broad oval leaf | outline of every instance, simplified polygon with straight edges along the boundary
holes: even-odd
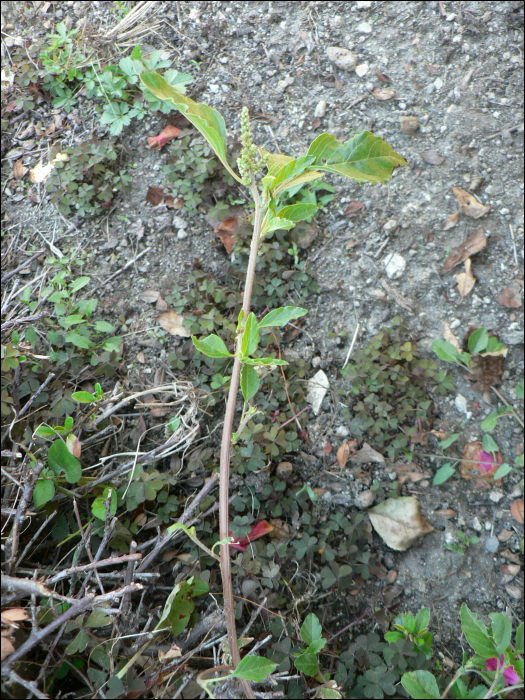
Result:
[[[234,677],[245,679],[260,683],[264,681],[275,669],[278,666],[265,657],[251,656],[245,656],[239,663],[231,675]]]
[[[438,700],[441,696],[435,677],[428,671],[420,670],[403,674],[401,679],[401,683],[410,696],[418,700]]]
[[[241,343],[241,353],[244,355],[252,355],[257,348],[259,340],[259,331],[256,317],[254,313],[250,312],[247,319],[243,333]]]
[[[252,366],[244,364],[241,370],[240,382],[242,394],[246,403],[256,394],[258,389],[260,380],[256,371]]]
[[[78,278],[71,283],[69,285],[69,290],[71,293],[77,291],[87,285],[90,281],[90,277],[86,276],[83,276]]]
[[[35,508],[37,509],[41,507],[46,503],[52,499],[55,493],[55,486],[52,479],[45,479],[39,478],[33,491],[33,500]]]
[[[443,339],[438,339],[432,342],[432,349],[439,358],[447,362],[455,363],[457,360],[459,354],[456,348],[452,344],[447,341]]]
[[[88,403],[95,402],[96,398],[90,392],[84,391],[80,391],[76,392],[73,392],[71,396],[72,399],[80,403]]]
[[[273,326],[282,326],[287,324],[290,320],[299,318],[307,313],[307,310],[300,307],[285,306],[287,307],[280,307],[271,311],[263,317],[263,318],[258,324],[258,328]]]
[[[224,358],[233,356],[228,350],[223,340],[218,336],[213,334],[201,340],[198,339],[194,336],[192,336],[192,340],[196,348],[201,352],[207,356],[215,358]]]
[[[491,658],[496,656],[496,648],[493,641],[489,636],[487,628],[482,621],[478,620],[477,615],[469,609],[467,605],[463,604],[460,611],[461,622],[461,626],[467,640],[476,653],[486,658]]]
[[[48,466],[56,473],[65,472],[66,480],[70,483],[77,483],[82,474],[81,465],[79,461],[68,449],[65,443],[61,438],[53,442],[50,447],[48,453]]]
[[[307,156],[314,156],[312,167],[342,175],[361,182],[385,183],[390,179],[394,168],[408,164],[404,158],[393,150],[384,140],[368,131],[364,131],[343,143],[337,140],[333,135],[325,133],[317,137],[310,146]]]
[[[170,103],[184,115],[203,135],[228,171],[242,185],[242,180],[229,165],[226,155],[226,132],[224,120],[221,114],[207,105],[195,102],[178,91],[174,88],[156,72],[145,70],[140,73],[140,79],[146,88],[159,99]]]
[[[294,664],[298,671],[306,675],[311,676],[316,676],[319,670],[319,666],[317,654],[309,653],[305,653],[300,656],[294,660]]]
[[[456,470],[452,467],[451,463],[447,463],[441,467],[437,470],[435,475],[433,479],[433,485],[440,485],[444,483],[452,476],[453,476]]]
[[[480,327],[469,336],[468,342],[468,346],[470,353],[479,353],[486,349],[488,344],[489,338],[487,329],[483,327]]]
[[[93,502],[91,507],[92,513],[95,517],[105,522],[106,512],[105,503],[108,497],[110,487],[106,487],[104,490],[103,495],[96,498]],[[117,509],[117,496],[116,489],[112,487],[112,491],[110,507],[110,515],[114,516]]]
[[[290,205],[281,208],[277,213],[277,216],[293,222],[298,222],[309,218],[317,212],[318,208],[316,204],[310,203],[300,203],[296,204]]]
[[[305,619],[300,631],[301,637],[307,646],[311,645],[314,641],[321,639],[322,635],[322,627],[317,617],[314,613],[310,613]]]

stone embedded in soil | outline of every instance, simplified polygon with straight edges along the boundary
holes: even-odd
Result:
[[[419,127],[419,123],[417,117],[413,116],[407,116],[401,115],[403,116],[399,116],[399,121],[401,128],[403,132],[408,134],[412,134],[418,131]]]
[[[324,117],[326,112],[326,101],[324,100],[320,100],[317,104],[315,109],[314,116],[317,117]]]
[[[499,543],[497,538],[493,536],[492,536],[488,538],[487,539],[484,543],[485,548],[488,552],[495,553],[497,552],[499,547]]]
[[[373,491],[369,490],[366,490],[359,493],[355,498],[355,503],[358,508],[363,509],[367,508],[371,506],[375,499],[375,495]]]
[[[354,53],[346,49],[339,47],[327,47],[326,54],[329,60],[335,64],[339,69],[350,71],[354,71],[357,64],[357,58]]]
[[[368,71],[369,67],[368,63],[364,63],[359,65],[355,68],[355,73],[360,77],[364,77]]]
[[[390,219],[383,225],[383,229],[386,233],[390,233],[392,232],[398,227],[398,223],[397,219],[392,218],[394,219]]]
[[[383,262],[388,279],[396,279],[401,277],[406,267],[406,262],[404,258],[400,255],[396,253],[393,253],[387,256]]]
[[[321,408],[321,405],[329,387],[329,380],[323,370],[319,370],[313,377],[308,380],[308,390],[307,401],[312,405],[312,409],[315,415],[318,415]]]
[[[456,409],[461,413],[465,414],[468,419],[472,416],[472,413],[468,411],[468,401],[463,395],[459,394],[455,398],[454,402]]]
[[[336,428],[335,433],[337,436],[342,437],[346,437],[350,434],[349,429],[345,426],[340,426]]]

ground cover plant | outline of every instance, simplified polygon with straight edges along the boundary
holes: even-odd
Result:
[[[234,58],[218,30],[224,5],[210,25],[197,17],[207,3],[183,3],[167,13],[176,54],[112,42],[71,25],[71,7],[63,8],[68,18],[2,53],[7,100],[2,102],[3,147],[19,153],[33,121],[38,151],[20,156],[2,184],[8,212],[2,226],[2,479],[3,499],[2,694],[7,696],[144,697],[155,695],[216,697],[496,697],[523,692],[523,623],[513,604],[522,556],[523,456],[507,435],[520,430],[523,388],[514,377],[515,349],[502,327],[485,319],[487,301],[459,341],[420,315],[396,316],[376,282],[390,247],[402,248],[408,236],[398,206],[413,202],[398,184],[419,177],[411,142],[366,119],[354,130],[357,109],[339,132],[323,119],[296,121],[287,141],[272,116],[294,106],[286,91],[246,90],[239,101],[221,79],[203,99],[211,75]],[[350,159],[369,143],[402,165],[384,138],[411,161],[386,187],[361,187],[367,171]],[[318,414],[311,399],[319,366],[331,384]],[[215,46],[209,54],[187,36],[189,6],[198,28]],[[359,243],[380,200],[384,218],[366,248]],[[110,10],[122,22],[149,4],[115,3]],[[392,90],[383,86],[367,97],[389,110]],[[39,212],[38,231],[16,214],[28,205]],[[498,599],[484,587],[483,563],[497,577]],[[290,55],[272,55],[269,72],[288,70]],[[409,516],[410,538],[398,537],[390,525]],[[450,593],[451,613],[433,601],[438,586]],[[328,280],[319,263],[332,251],[337,264]],[[347,286],[366,282],[365,302]],[[473,586],[454,597],[466,574]],[[408,265],[411,275],[419,255],[414,245]],[[442,581],[435,560],[451,566]],[[328,101],[328,111],[337,124],[339,107]],[[391,162],[373,175],[389,178]],[[416,295],[425,307],[426,281]],[[322,8],[309,5],[314,25]],[[330,35],[337,36],[337,16],[330,20]],[[314,57],[298,51],[298,65]],[[499,406],[481,404],[490,393]],[[341,91],[338,72],[330,87]],[[393,284],[408,294],[405,279]],[[224,451],[219,472],[220,432]]]

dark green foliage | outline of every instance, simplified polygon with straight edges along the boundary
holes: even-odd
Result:
[[[421,426],[430,420],[432,401],[428,393],[429,385],[441,395],[453,389],[452,380],[445,372],[440,370],[432,359],[418,359],[417,345],[407,336],[408,330],[397,316],[391,328],[384,330],[373,338],[364,349],[355,356],[355,362],[341,372],[350,381],[350,391],[358,400],[352,407],[353,415],[346,409],[347,416],[352,418],[350,427],[354,434],[363,435],[367,441],[379,448],[385,448],[389,455],[399,454],[407,447],[411,437],[418,434]]]
[[[98,214],[103,208],[109,207],[117,190],[127,191],[131,178],[122,167],[122,147],[112,139],[101,141],[92,139],[67,150],[68,160],[55,160],[55,167],[46,182],[46,190],[50,195],[50,199],[65,217],[75,213],[81,216]]]

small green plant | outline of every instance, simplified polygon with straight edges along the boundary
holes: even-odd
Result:
[[[470,334],[467,342],[468,352],[459,350],[455,345],[443,339],[436,339],[432,344],[432,348],[435,353],[441,360],[458,365],[466,369],[473,375],[478,377],[483,374],[484,366],[494,358],[500,358],[502,362],[507,354],[508,349],[500,342],[496,336],[492,334],[484,327],[480,327]]]
[[[479,543],[479,538],[475,536],[470,537],[461,531],[457,531],[456,534],[458,539],[456,541],[446,542],[446,548],[451,551],[454,551],[462,556],[465,554],[465,550],[472,545]]]
[[[399,317],[394,317],[392,328],[383,330],[370,341],[353,363],[341,371],[350,383],[350,391],[358,400],[352,408],[354,416],[351,420],[351,429],[354,434],[363,435],[375,446],[386,449],[388,454],[395,455],[406,451],[410,438],[422,431],[422,423],[430,419],[432,402],[427,392],[427,386],[430,381],[439,394],[444,394],[453,388],[451,378],[430,359],[418,359],[417,345],[406,337],[408,331]],[[350,411],[345,407],[342,412],[350,417]]]
[[[260,321],[251,310],[251,304],[259,250],[263,241],[275,231],[287,230],[314,215],[318,208],[313,202],[285,205],[281,197],[291,189],[322,178],[325,170],[363,182],[387,182],[394,168],[407,163],[381,139],[366,131],[343,144],[330,134],[322,134],[313,141],[305,157],[295,158],[281,154],[271,154],[253,143],[247,107],[241,112],[241,135],[242,151],[237,161],[239,176],[231,166],[226,155],[226,130],[223,117],[207,105],[194,102],[175,89],[159,75],[134,61],[134,67],[147,90],[181,112],[204,136],[231,177],[248,188],[254,203],[253,232],[246,275],[242,308],[238,314],[234,336],[228,343],[215,333],[204,338],[191,337],[196,348],[210,358],[233,359],[233,364],[222,438],[219,507],[220,537],[222,543],[229,537],[228,495],[231,446],[236,399],[240,383],[244,400],[243,417],[256,394],[263,371],[288,363],[280,358],[258,356],[257,351],[262,330],[282,326],[306,313],[304,308],[288,306],[270,310]],[[221,567],[225,611],[233,668],[239,668],[240,658],[238,649],[232,589],[229,545],[221,543]],[[249,698],[254,696],[248,683],[244,681],[243,688]]]
[[[428,630],[428,626],[430,617],[429,609],[425,607],[420,610],[415,618],[411,613],[397,617],[392,624],[394,630],[386,633],[384,638],[388,642],[395,642],[401,639],[413,642],[415,647],[429,658],[431,657],[431,651],[433,636]]]
[[[52,202],[65,217],[74,214],[81,216],[98,214],[104,208],[108,208],[119,189],[126,193],[132,178],[127,174],[121,163],[123,150],[113,139],[100,141],[93,139],[73,147],[54,159],[54,167],[50,176],[46,181],[46,189]]]

